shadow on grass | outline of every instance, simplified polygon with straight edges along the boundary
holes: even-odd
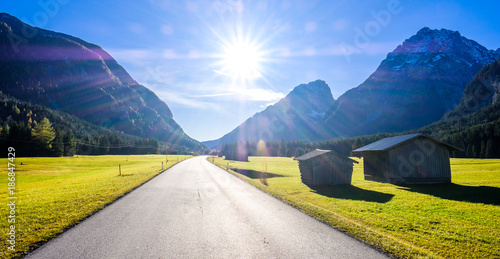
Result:
[[[311,191],[324,196],[332,198],[355,200],[367,201],[371,202],[384,203],[388,202],[395,196],[392,194],[388,194],[375,191],[367,190],[363,189],[350,185],[338,185],[334,186],[308,186],[313,190]]]
[[[242,175],[244,175],[252,179],[263,179],[261,178],[267,179],[277,177],[284,177],[284,176],[279,174],[267,173],[259,171],[254,170],[240,169],[236,169],[232,168],[230,169]]]
[[[431,195],[439,198],[457,201],[462,201],[467,202],[488,204],[495,205],[500,205],[500,188],[487,186],[468,186],[455,184],[451,183],[452,184],[442,184],[420,185],[399,185],[401,189],[409,191],[414,192]]]

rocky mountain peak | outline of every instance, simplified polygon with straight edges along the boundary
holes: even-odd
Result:
[[[394,52],[399,52],[398,49],[402,52],[406,50],[405,52],[410,52],[407,50],[412,50],[412,52],[423,52],[440,51],[446,50],[446,47],[449,47],[449,44],[445,44],[448,42],[457,41],[462,37],[458,31],[453,31],[444,29],[436,30],[438,29],[433,30],[427,27],[420,29],[416,34],[412,36],[408,39],[404,41],[403,45]],[[414,49],[415,46],[423,47],[425,48],[420,48]]]
[[[256,141],[263,140],[267,141],[274,140],[298,140],[311,141],[323,139],[327,136],[327,133],[322,127],[319,122],[323,121],[323,116],[334,101],[330,88],[325,81],[319,80],[297,86],[284,98],[275,104],[268,107],[263,111],[256,114],[247,120],[231,132],[227,134],[220,139],[220,143],[228,143],[236,141]]]
[[[438,30],[433,30],[427,27],[426,27],[416,32],[418,33],[406,40],[393,51],[393,53],[417,53],[440,52],[447,52],[452,50],[454,43],[462,40],[462,37],[458,31],[453,31],[444,29]]]
[[[388,54],[374,73],[364,82],[359,86],[348,91],[336,101],[325,117],[326,122],[335,136],[352,136],[384,132],[402,131],[422,127],[440,119],[447,112],[451,110],[459,103],[466,86],[483,66],[490,64],[500,57],[499,53],[487,49],[476,42],[461,36],[459,32],[443,29],[438,30],[425,27],[406,40],[393,51]]]
[[[499,53],[486,48],[474,41],[463,37],[459,32],[445,29],[431,29],[426,27],[416,32],[418,33],[406,40],[388,55],[407,54],[419,54],[434,55],[437,53],[461,55],[462,61],[469,63],[470,66],[481,63],[482,65],[491,63],[497,57]],[[441,57],[436,57],[433,61],[439,61]]]
[[[421,79],[436,79],[445,74],[453,74],[453,81],[460,82],[461,87],[456,91],[452,90],[452,98],[454,101],[448,109],[452,109],[459,101],[464,87],[482,67],[495,61],[500,55],[495,51],[486,49],[486,48],[474,41],[461,36],[459,32],[444,29],[436,30],[425,27],[406,40],[393,51],[389,53],[386,59],[382,62],[380,66],[370,77],[367,81],[372,81],[378,83],[377,85],[369,84],[363,84],[363,87],[388,87],[387,81],[388,77],[393,81],[401,81],[410,80],[412,85],[417,77]]]
[[[315,113],[322,113],[326,111],[333,103],[334,99],[331,93],[330,87],[322,80],[317,80],[306,84],[302,84],[294,88],[281,102],[286,102],[302,110],[307,110],[312,111]]]
[[[311,93],[318,95],[325,94],[326,92],[330,92],[330,89],[326,82],[322,80],[317,80],[306,84],[302,84],[294,88],[289,94],[290,95],[298,94],[306,92]]]

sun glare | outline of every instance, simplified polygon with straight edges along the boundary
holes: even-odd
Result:
[[[261,76],[260,69],[261,54],[260,54],[258,49],[250,44],[241,42],[229,45],[225,47],[221,62],[222,68],[221,68],[223,73],[230,76],[234,79],[250,80],[258,78]]]

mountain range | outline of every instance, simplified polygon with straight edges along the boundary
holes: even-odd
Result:
[[[93,124],[128,134],[146,138],[154,138],[168,143],[180,145],[195,149],[201,149],[205,148],[201,143],[189,137],[175,121],[169,107],[150,90],[136,82],[109,54],[100,47],[72,36],[33,27],[6,13],[0,13],[0,83],[0,91],[21,100],[41,105],[76,116]]]
[[[322,127],[318,127],[322,120],[325,113],[334,101],[330,88],[324,81],[318,80],[307,84],[302,84],[296,87],[285,97],[275,104],[267,107],[265,110],[254,115],[232,131],[221,138],[221,142],[228,143],[238,141],[257,141],[261,140],[266,141],[281,139],[292,141],[292,140],[315,141],[328,137]]]
[[[500,158],[500,101],[498,97],[500,93],[500,59],[483,68],[477,73],[472,81],[466,86],[460,103],[450,112],[445,115],[441,120],[414,131],[422,132],[433,136],[462,149],[456,156],[462,157],[485,158]]]
[[[489,95],[482,94],[479,103],[474,103],[473,110],[484,106],[492,99],[497,99],[498,94],[492,94],[493,89],[499,90],[493,79],[475,79],[474,87],[469,83],[482,68],[495,62],[500,56],[500,50],[489,50],[474,41],[461,36],[459,32],[444,29],[436,30],[425,27],[409,38],[387,55],[376,70],[359,86],[347,91],[336,100],[324,96],[324,94],[315,95],[316,91],[327,92],[329,88],[324,81],[310,82],[307,89],[302,85],[297,87],[286,97],[276,104],[257,114],[220,139],[219,143],[226,143],[238,140],[258,140],[262,138],[262,132],[272,132],[275,140],[324,140],[341,137],[349,137],[373,134],[381,132],[389,133],[406,131],[423,127],[439,120],[449,112],[454,113],[466,104],[470,106],[467,93],[478,84],[488,86],[482,90]],[[287,126],[285,134],[275,134],[276,130],[268,127],[264,130],[257,131],[258,127],[249,125],[258,125],[259,120],[268,120],[275,117],[286,118],[287,112],[281,112],[280,116],[276,115],[277,107],[283,107],[283,101],[287,103],[288,111],[293,110],[293,114],[302,114],[292,123],[283,123]],[[321,103],[313,113],[310,106],[304,106],[301,101],[313,103]],[[299,89],[303,98],[289,98],[297,93]],[[310,120],[305,114],[315,114],[314,120]],[[281,126],[283,119],[274,119],[275,123]],[[301,132],[307,132],[307,137],[297,134]]]
[[[375,71],[362,84],[348,91],[335,100],[327,83],[319,80],[295,87],[286,97],[250,118],[220,139],[204,143],[211,148],[237,141],[299,141],[312,142],[344,137],[352,137],[380,133],[393,133],[418,129],[425,131],[448,129],[458,131],[454,124],[473,126],[496,121],[499,117],[498,112],[500,85],[498,77],[500,50],[489,50],[472,40],[463,37],[459,32],[443,29],[435,30],[425,27],[391,51]],[[33,107],[31,103],[66,114],[51,117],[67,131],[70,127],[57,118],[65,117],[72,121],[84,120],[99,128],[84,126],[93,131],[108,134],[123,134],[145,138],[155,138],[169,145],[183,146],[191,150],[205,150],[205,146],[188,136],[175,121],[169,107],[154,93],[137,82],[101,47],[72,36],[33,27],[8,14],[0,13],[0,88],[4,100],[8,100],[13,110],[16,103],[25,107]],[[43,114],[59,114],[44,110]],[[6,111],[4,120],[10,119]]]
[[[325,124],[330,130],[332,137],[358,136],[383,132],[398,132],[422,127],[438,120],[447,112],[451,111],[460,102],[464,89],[478,71],[483,67],[490,64],[500,57],[496,51],[488,50],[474,41],[461,36],[459,32],[442,29],[438,30],[423,28],[415,35],[406,40],[387,56],[373,74],[359,86],[348,91],[335,102],[325,116]]]
[[[466,115],[472,114],[481,109],[487,109],[500,103],[500,58],[491,64],[483,68],[475,75],[473,79],[466,87],[460,102],[452,111],[444,116],[443,120],[448,120],[462,117]]]
[[[442,135],[459,134],[473,127],[483,127],[492,123],[500,124],[500,58],[498,60],[483,68],[477,73],[472,81],[465,88],[461,101],[452,111],[448,113],[440,120],[422,128],[423,131],[432,132],[438,137],[445,137]],[[483,137],[488,139],[492,136],[498,136],[500,139],[500,127],[496,127],[492,132],[484,132]],[[465,146],[466,142],[459,144],[460,140],[454,140],[459,143],[457,145]],[[473,144],[474,141],[467,141]],[[500,146],[498,146],[499,152],[500,154]],[[500,144],[500,140],[496,143]],[[459,138],[463,141],[464,138]]]

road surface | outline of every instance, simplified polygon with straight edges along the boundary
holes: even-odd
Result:
[[[204,157],[196,157],[179,163],[132,192],[28,255],[27,258],[216,258],[387,258],[385,255],[285,204],[208,162]]]

